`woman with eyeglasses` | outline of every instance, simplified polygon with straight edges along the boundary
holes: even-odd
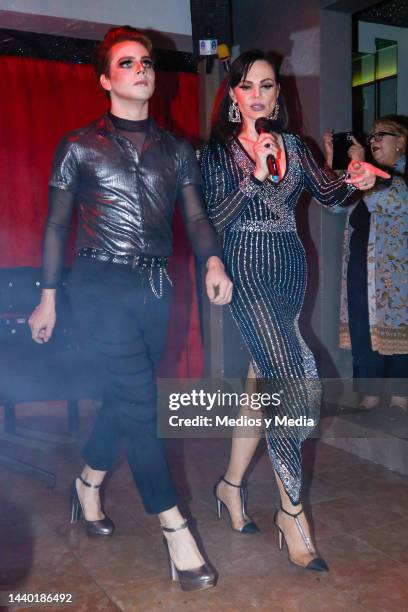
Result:
[[[380,183],[365,195],[349,213],[346,225],[340,322],[340,347],[352,349],[355,386],[361,395],[360,408],[370,410],[380,404],[386,377],[391,409],[395,416],[406,413],[408,409],[407,390],[408,360],[408,171],[406,160],[406,150],[408,135],[408,117],[401,115],[388,115],[376,120],[367,139],[369,150],[376,164],[392,174],[392,180],[385,183]],[[348,153],[351,158],[360,161],[365,159],[365,149],[354,139]],[[330,166],[333,158],[333,148],[330,133],[325,133],[324,140],[327,162]]]

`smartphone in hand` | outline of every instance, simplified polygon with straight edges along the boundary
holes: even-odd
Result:
[[[350,162],[347,152],[353,143],[351,137],[353,133],[349,131],[347,132],[339,132],[333,134],[333,166],[332,166],[334,170],[345,170]]]

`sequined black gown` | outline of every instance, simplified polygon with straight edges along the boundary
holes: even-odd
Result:
[[[299,503],[301,491],[301,442],[313,428],[312,421],[317,424],[320,402],[320,389],[314,357],[299,333],[298,320],[305,293],[307,274],[305,252],[297,233],[294,214],[296,205],[303,190],[307,189],[317,200],[328,207],[348,204],[355,188],[345,183],[343,178],[328,177],[317,165],[309,150],[300,138],[291,134],[283,134],[287,166],[286,173],[277,186],[268,181],[260,182],[253,175],[255,164],[237,139],[231,141],[229,153],[221,144],[205,145],[201,155],[201,167],[204,179],[205,198],[210,217],[219,233],[224,233],[224,259],[227,271],[234,284],[234,293],[230,309],[249,349],[257,378],[277,382],[284,387],[281,405],[273,410],[277,417],[301,418],[301,423],[294,426],[279,423],[267,429],[266,434],[271,461],[293,503]]]

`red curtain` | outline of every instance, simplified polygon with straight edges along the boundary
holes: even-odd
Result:
[[[0,73],[3,77],[0,92],[0,267],[39,266],[41,257],[41,243],[47,207],[47,184],[53,153],[62,135],[95,119],[107,109],[107,100],[95,82],[92,66],[18,57],[0,56]],[[170,273],[175,285],[173,308],[165,358],[160,371],[168,376],[193,377],[200,375],[203,362],[195,287],[194,260],[184,234],[179,215],[175,215],[174,254],[170,266]],[[160,125],[194,141],[198,136],[198,80],[196,74],[163,72],[158,71],[156,92],[151,103],[151,114]],[[67,262],[72,260],[73,236],[71,238]]]

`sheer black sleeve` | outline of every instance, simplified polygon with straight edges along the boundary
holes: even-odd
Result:
[[[197,184],[188,184],[181,187],[178,195],[178,199],[190,243],[197,257],[205,261],[212,256],[216,256],[222,259],[222,249],[220,245],[214,229],[209,220],[205,210],[201,186]]]
[[[74,201],[74,194],[66,189],[61,189],[51,186],[49,189],[49,205],[44,237],[43,243],[42,288],[57,288],[59,284],[64,261],[65,242],[70,228]]]
[[[345,182],[344,175],[339,177],[332,172],[326,171],[318,165],[309,149],[303,141],[297,137],[298,150],[300,162],[304,171],[304,175],[305,187],[317,201],[330,208],[337,206],[347,206],[356,201],[356,196],[359,197],[357,188],[352,185]]]
[[[200,163],[204,181],[204,196],[209,216],[217,231],[221,233],[238,218],[260,190],[264,184],[250,173],[242,179],[237,186],[231,159],[223,147],[219,146],[215,152],[212,147],[206,145],[202,151]]]

